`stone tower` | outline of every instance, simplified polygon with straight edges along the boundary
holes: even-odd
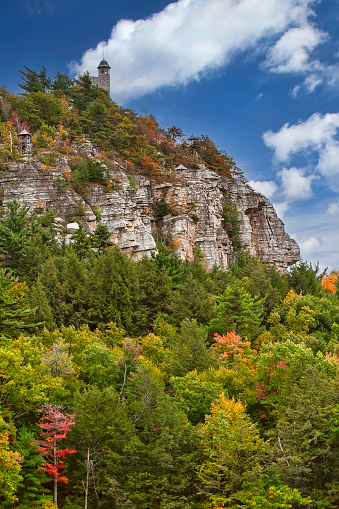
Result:
[[[93,85],[98,87],[110,93],[110,70],[111,68],[108,63],[104,58],[99,64],[97,68],[98,68],[98,76],[96,77],[89,76]]]

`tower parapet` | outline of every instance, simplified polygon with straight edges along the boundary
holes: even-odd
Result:
[[[98,68],[98,77],[90,76],[93,85],[98,87],[110,93],[110,70],[111,68],[108,63],[104,58],[99,64],[97,68]]]

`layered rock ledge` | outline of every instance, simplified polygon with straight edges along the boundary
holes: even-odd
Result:
[[[109,229],[112,241],[132,259],[137,260],[156,251],[156,238],[170,239],[181,260],[193,260],[194,248],[199,248],[204,258],[206,267],[211,270],[216,265],[226,270],[235,259],[235,244],[225,223],[225,206],[236,208],[239,227],[238,238],[242,249],[284,272],[288,266],[297,262],[300,258],[299,246],[285,231],[283,222],[279,219],[271,203],[262,195],[256,192],[247,184],[238,179],[232,179],[216,174],[200,164],[198,169],[181,169],[164,176],[161,183],[137,174],[132,177],[116,161],[109,171],[109,180],[115,184],[112,189],[91,182],[83,195],[76,193],[63,177],[71,172],[65,157],[56,168],[47,169],[36,161],[13,163],[4,171],[0,171],[1,200],[3,205],[15,199],[33,209],[52,210],[66,222],[72,215],[81,213],[89,232],[97,227],[97,217]],[[166,205],[159,214],[159,204]]]

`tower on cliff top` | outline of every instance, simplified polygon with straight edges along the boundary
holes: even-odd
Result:
[[[93,85],[98,87],[110,93],[110,72],[109,72],[111,68],[108,63],[104,58],[99,64],[97,68],[98,70],[98,76],[96,77],[89,76]]]

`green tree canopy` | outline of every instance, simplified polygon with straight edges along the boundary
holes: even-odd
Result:
[[[51,88],[52,83],[51,79],[47,76],[45,67],[43,66],[41,71],[37,72],[28,68],[28,67],[24,66],[27,71],[20,71],[23,82],[23,84],[19,84],[20,87],[27,92],[31,93],[34,92],[48,92]]]

